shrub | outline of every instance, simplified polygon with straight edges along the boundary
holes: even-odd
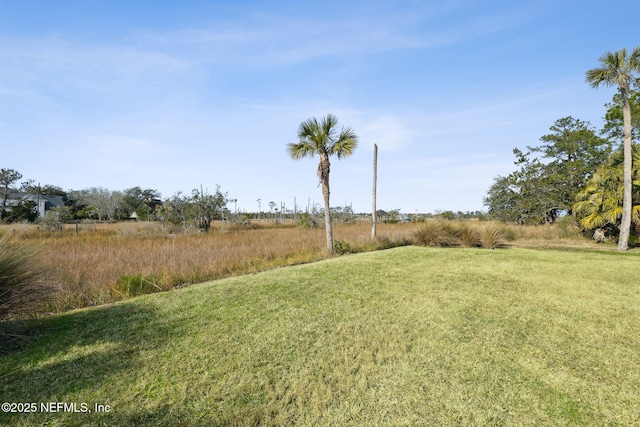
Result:
[[[351,246],[348,242],[340,240],[336,240],[335,242],[334,240],[334,249],[335,253],[337,253],[341,255],[352,252],[352,250]]]
[[[58,231],[62,230],[64,223],[72,218],[69,208],[65,206],[55,207],[46,212],[45,217],[40,218],[38,222],[41,227],[48,231]]]
[[[302,213],[301,213],[298,219],[298,225],[299,225],[303,228],[315,228],[319,227],[319,226],[318,222],[314,216],[306,212]]]
[[[557,220],[557,226],[560,232],[560,238],[577,238],[582,237],[582,235],[580,227],[574,216],[570,215],[566,215]]]
[[[260,228],[260,225],[251,221],[253,215],[247,214],[240,214],[236,213],[229,216],[230,221],[229,222],[234,226],[230,227],[234,230],[249,230],[256,229]],[[226,220],[223,225],[228,222]]]
[[[29,200],[25,201],[20,201],[14,205],[2,215],[2,222],[7,223],[12,223],[27,222],[31,223],[35,221],[38,216],[38,212],[36,203],[32,201]]]

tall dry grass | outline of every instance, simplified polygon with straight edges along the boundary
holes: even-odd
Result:
[[[120,223],[69,226],[58,232],[48,232],[24,225],[0,228],[3,233],[42,247],[36,262],[49,273],[45,279],[48,287],[56,291],[48,306],[48,311],[58,311],[113,302],[141,293],[171,289],[195,283],[236,275],[253,273],[272,268],[309,262],[326,258],[323,229],[307,229],[285,224],[263,226],[253,229],[244,229],[221,223],[216,223],[209,233],[185,233],[178,229],[165,228],[157,223]],[[412,224],[379,224],[378,229],[379,242],[371,242],[369,224],[354,224],[335,226],[335,239],[350,242],[355,251],[395,246],[396,240],[406,244],[413,229]]]
[[[39,263],[34,261],[38,255],[38,248],[31,244],[26,244],[13,236],[5,234],[0,236],[0,319],[19,313],[28,313],[36,308],[45,295],[44,289],[40,284],[38,279],[42,272]]]

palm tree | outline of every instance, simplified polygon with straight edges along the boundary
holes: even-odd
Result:
[[[604,227],[610,224],[615,227],[619,226],[622,210],[623,192],[623,165],[624,161],[622,152],[616,151],[611,157],[607,164],[600,166],[587,182],[585,188],[577,194],[575,203],[572,208],[583,228],[589,230]],[[633,160],[632,183],[636,190],[640,188],[640,146],[634,145],[632,152]],[[632,209],[631,224],[640,225],[640,194],[636,191]]]
[[[339,159],[351,155],[357,146],[358,138],[351,128],[342,128],[338,133],[337,126],[337,119],[333,114],[329,114],[319,122],[316,118],[311,118],[301,123],[298,130],[299,143],[288,143],[288,153],[292,159],[297,160],[318,155],[320,159],[317,172],[322,189],[324,204],[325,223],[327,246],[329,253],[334,253],[330,211],[330,188],[329,184],[330,164],[330,157],[334,155]]]
[[[594,89],[602,86],[618,86],[620,96],[622,104],[624,133],[623,144],[624,159],[623,164],[623,196],[622,213],[618,251],[624,251],[628,249],[628,244],[631,224],[632,206],[632,170],[631,115],[629,101],[629,89],[635,73],[640,73],[640,47],[636,47],[629,55],[625,48],[614,52],[607,52],[599,58],[602,67],[586,71],[586,80]]]

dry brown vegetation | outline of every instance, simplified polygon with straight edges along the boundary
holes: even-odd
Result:
[[[194,283],[242,274],[248,274],[272,268],[309,262],[328,257],[324,248],[324,230],[299,228],[293,225],[266,225],[251,230],[217,222],[209,233],[186,233],[179,230],[165,228],[157,223],[119,223],[115,224],[81,224],[78,229],[71,225],[59,232],[47,232],[28,225],[3,226],[0,230],[14,239],[23,240],[41,249],[34,261],[46,271],[45,282],[56,290],[55,297],[47,308],[49,312],[113,302],[137,294],[170,289]],[[394,242],[406,242],[414,228],[411,224],[384,224],[378,227],[379,242],[370,242],[370,228],[368,224],[336,226],[335,234],[336,240],[348,242],[352,252],[394,246]]]

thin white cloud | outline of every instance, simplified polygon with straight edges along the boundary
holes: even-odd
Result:
[[[290,66],[326,58],[340,58],[351,59],[371,54],[407,49],[440,47],[459,43],[515,27],[536,14],[533,7],[529,4],[515,6],[505,11],[495,12],[485,6],[477,7],[477,14],[460,14],[461,9],[468,7],[468,3],[447,2],[443,5],[428,4],[424,5],[372,4],[363,9],[362,5],[345,6],[342,14],[332,19],[319,19],[314,15],[298,15],[292,11],[287,14],[266,10],[252,11],[242,20],[219,22],[215,21],[197,28],[186,28],[165,32],[146,32],[135,35],[137,42],[152,49],[169,50],[193,62],[204,63],[245,65],[255,67],[275,67]]]
[[[367,117],[366,120],[361,119],[358,129],[358,133],[361,141],[367,141],[370,145],[377,144],[381,150],[388,151],[393,151],[400,150],[407,147],[412,144],[416,135],[416,131],[409,128],[409,126],[397,117],[388,115],[373,117]]]
[[[93,44],[76,40],[66,40],[54,38],[19,39],[3,37],[0,41],[3,47],[0,51],[0,74],[5,82],[11,82],[12,86],[46,87],[53,88],[68,85],[80,90],[113,89],[117,87],[143,84],[156,79],[190,71],[192,64],[167,52],[141,49],[133,46]]]

